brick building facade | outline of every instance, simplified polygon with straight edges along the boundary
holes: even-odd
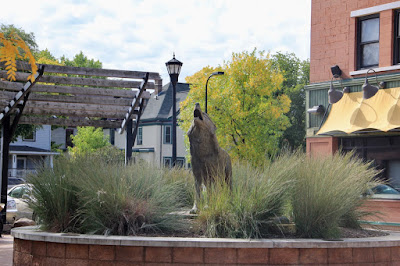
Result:
[[[331,85],[340,91],[340,95],[346,95],[341,91],[346,87],[346,92],[362,94],[362,86],[367,75],[370,83],[378,87],[378,82],[385,82],[384,90],[400,88],[400,1],[382,0],[312,0],[311,25],[310,82],[306,89],[306,106],[307,152],[312,155],[321,154],[331,154],[339,150],[355,150],[358,155],[367,160],[373,160],[378,169],[383,169],[382,177],[392,181],[393,185],[400,188],[400,129],[396,128],[384,131],[379,128],[368,128],[364,130],[344,133],[340,129],[319,135],[321,127],[330,119],[340,121],[341,117],[332,117],[335,103],[329,104],[328,91]],[[355,109],[360,117],[362,104],[368,103],[361,97]],[[331,67],[336,65],[340,67],[341,75],[334,77]],[[399,108],[393,108],[391,115],[394,116],[393,109],[400,118],[400,93],[397,100]],[[322,106],[321,112],[316,112],[316,106]],[[379,108],[373,112],[380,112]],[[366,121],[370,117],[364,117]]]
[[[393,58],[394,20],[395,10],[400,8],[400,1],[380,0],[369,1],[367,0],[312,0],[311,25],[311,42],[310,65],[310,83],[316,83],[330,81],[332,76],[330,68],[334,65],[338,65],[342,69],[342,79],[351,79],[365,75],[365,70],[361,70],[357,69],[357,23],[358,19],[369,15],[379,14],[379,62],[378,73],[387,72],[391,69],[400,70],[400,65],[393,66]]]

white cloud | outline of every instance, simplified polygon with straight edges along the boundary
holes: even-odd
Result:
[[[169,79],[165,67],[165,62],[172,58],[172,53],[176,52],[176,57],[184,63],[180,80],[184,81],[184,76],[191,75],[205,66],[209,65],[213,66],[222,65],[224,61],[230,59],[232,52],[240,52],[244,50],[253,50],[256,46],[259,50],[293,52],[299,57],[305,59],[309,57],[311,0],[300,1],[294,0],[268,1],[263,0],[229,1],[220,0],[214,1],[208,0],[202,1],[188,0],[184,1],[174,0],[165,1],[157,0],[134,1],[130,0],[91,0],[87,1],[69,0],[44,0],[33,3],[31,1],[15,0],[3,3],[0,19],[1,24],[14,24],[28,32],[34,32],[40,49],[48,48],[57,58],[64,55],[70,58],[81,51],[89,57],[100,60],[105,68],[113,68],[159,72],[166,83]]]

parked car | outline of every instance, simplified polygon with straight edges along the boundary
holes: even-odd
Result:
[[[394,188],[386,184],[381,184],[377,185],[368,190],[368,192],[366,193],[370,198],[375,199],[399,199],[400,201],[400,192]]]
[[[32,187],[28,184],[21,184],[15,186],[8,190],[7,195],[7,202],[6,219],[7,223],[13,223],[20,218],[24,218],[33,219],[33,211],[29,207],[27,201],[31,196]]]
[[[26,181],[22,178],[12,177],[8,177],[8,183],[7,190],[8,190],[14,187],[14,186],[26,183]]]

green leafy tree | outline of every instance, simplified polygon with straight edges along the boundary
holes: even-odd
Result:
[[[4,34],[5,37],[9,38],[13,34],[15,34],[19,36],[26,44],[29,48],[32,53],[34,53],[38,51],[38,46],[36,42],[34,33],[30,32],[30,33],[25,32],[22,28],[17,27],[12,24],[6,25],[1,23],[0,28],[0,32]]]
[[[68,66],[79,67],[98,68],[102,68],[102,63],[98,60],[90,59],[85,55],[84,55],[82,51],[78,54],[76,54],[72,60],[69,59],[64,56],[61,57],[60,60],[64,65]]]
[[[61,64],[57,58],[46,48],[45,50],[41,50],[35,53],[35,57],[38,62],[38,63],[47,64],[52,64],[61,65]]]
[[[75,157],[78,156],[83,155],[94,152],[101,148],[108,146],[110,144],[107,139],[104,135],[102,128],[86,127],[78,127],[78,132],[76,136],[71,136],[74,147],[68,147],[69,152]]]
[[[242,159],[250,161],[255,165],[261,164],[267,156],[274,154],[278,151],[279,143],[284,131],[289,125],[289,118],[285,115],[290,109],[290,100],[286,95],[281,93],[283,77],[279,70],[273,67],[273,62],[268,54],[255,49],[251,52],[233,53],[231,60],[216,68],[208,66],[191,76],[186,78],[186,82],[191,83],[191,89],[185,101],[181,102],[181,128],[187,132],[193,118],[193,108],[197,101],[204,107],[205,85],[208,76],[215,71],[224,71],[225,75],[210,79],[208,89],[208,113],[218,128],[217,137],[221,146],[227,150],[233,159]]]
[[[301,60],[293,53],[288,53],[284,54],[279,52],[272,56],[273,66],[275,69],[280,70],[283,75],[284,79],[282,86],[284,87],[281,93],[285,94],[290,98],[291,102],[290,110],[287,115],[289,117],[291,125],[285,130],[280,143],[281,147],[288,145],[293,148],[304,147],[305,145],[305,93],[304,86],[309,84],[309,75],[310,67],[309,60]]]

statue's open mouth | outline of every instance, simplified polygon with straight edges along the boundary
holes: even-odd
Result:
[[[203,118],[200,110],[196,109],[194,111],[194,115],[195,119],[196,117],[200,119],[201,120],[203,120]]]

